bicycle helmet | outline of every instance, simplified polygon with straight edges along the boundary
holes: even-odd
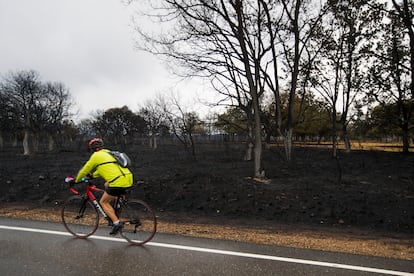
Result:
[[[88,148],[93,151],[95,151],[99,149],[102,149],[104,146],[103,140],[100,138],[91,138],[93,139],[89,140],[88,144]]]

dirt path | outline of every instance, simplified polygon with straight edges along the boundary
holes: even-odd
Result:
[[[310,249],[365,255],[407,260],[414,260],[414,239],[410,235],[396,234],[381,232],[373,232],[369,230],[350,228],[345,230],[325,227],[312,227],[301,225],[276,225],[257,220],[254,226],[251,222],[247,224],[241,220],[216,220],[204,217],[194,217],[183,214],[161,213],[159,217],[158,232],[184,235],[188,236],[239,241],[271,245]],[[5,217],[52,221],[60,221],[60,208],[39,208],[18,204],[0,205],[0,216]]]

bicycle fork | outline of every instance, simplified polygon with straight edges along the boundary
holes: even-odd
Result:
[[[86,209],[87,205],[88,198],[84,197],[83,196],[83,200],[77,215],[76,215],[75,219],[80,219],[84,217],[84,213]]]

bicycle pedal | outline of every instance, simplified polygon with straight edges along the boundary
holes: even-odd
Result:
[[[130,224],[134,224],[138,226],[142,225],[142,224],[139,219],[132,219],[131,221],[130,219]]]

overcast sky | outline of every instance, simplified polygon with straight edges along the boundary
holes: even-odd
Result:
[[[36,70],[44,81],[63,82],[69,89],[83,118],[88,116],[93,111],[128,105],[131,110],[135,111],[149,99],[154,99],[155,95],[173,89],[188,103],[198,98],[195,94],[204,93],[203,89],[193,84],[180,83],[177,88],[177,79],[170,75],[158,59],[146,53],[134,49],[134,35],[131,21],[132,7],[123,5],[122,0],[0,0],[0,77],[12,71]]]

